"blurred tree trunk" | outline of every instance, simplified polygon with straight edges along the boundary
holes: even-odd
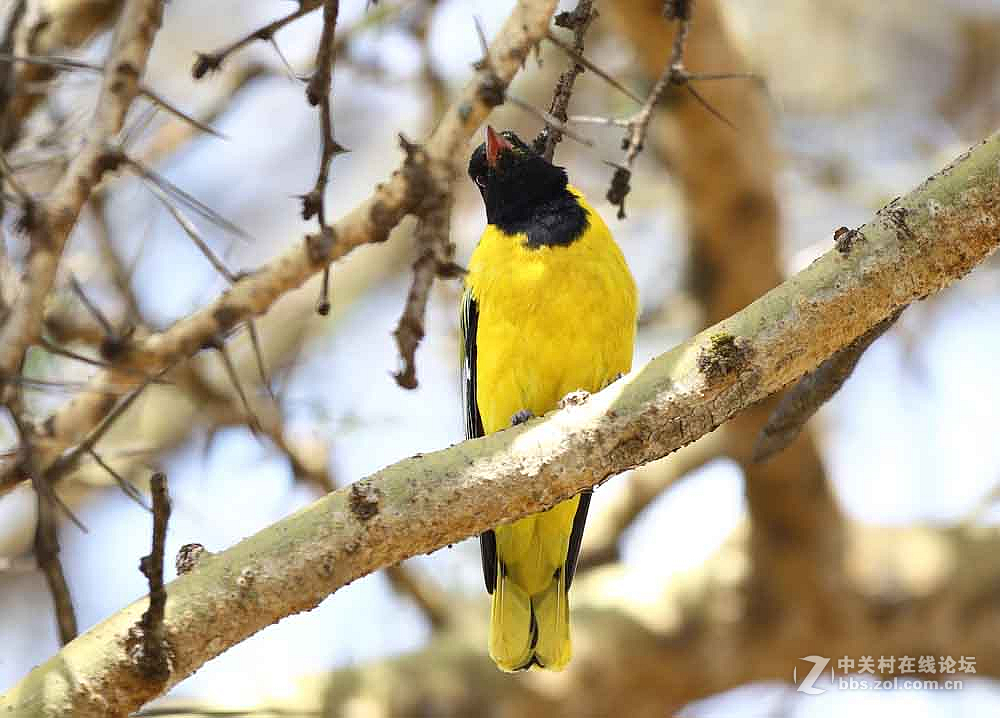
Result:
[[[771,117],[765,92],[752,80],[734,79],[693,83],[707,103],[735,125],[735,129],[714,117],[685,87],[675,87],[667,98],[670,108],[653,119],[665,171],[676,177],[687,199],[692,261],[690,272],[692,289],[704,309],[704,326],[712,325],[742,309],[782,281],[779,205],[775,187],[776,156],[773,146]],[[727,424],[726,445],[720,451],[741,464],[752,522],[753,610],[776,615],[799,610],[838,613],[836,607],[802,604],[800,597],[828,595],[841,582],[842,520],[811,433],[805,430],[791,446],[761,465],[751,461],[755,439],[776,404],[777,396],[744,412]],[[669,59],[674,26],[663,21],[661,0],[633,0],[607,6],[650,77],[658,75]],[[729,39],[716,2],[696,2],[684,64],[691,73],[734,73],[748,69]]]

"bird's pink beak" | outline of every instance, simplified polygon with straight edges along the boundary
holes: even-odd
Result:
[[[486,154],[487,162],[490,167],[495,167],[500,153],[505,150],[513,150],[512,145],[501,135],[495,132],[491,126],[486,125]]]

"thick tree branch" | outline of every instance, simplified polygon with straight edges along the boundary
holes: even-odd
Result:
[[[445,450],[404,460],[325,498],[219,554],[207,558],[167,587],[166,638],[176,653],[166,687],[143,680],[125,648],[128,631],[147,604],[141,599],[66,646],[57,656],[35,670],[0,699],[0,710],[21,716],[122,716],[188,675],[211,658],[282,617],[314,607],[330,593],[375,570],[476,534],[500,523],[541,510],[630,467],[657,459],[699,438],[733,416],[790,383],[904,305],[943,288],[990,255],[1000,243],[1000,133],[981,143],[905,197],[891,202],[860,230],[862,237],[847,255],[833,250],[743,310],[638,369],[586,401],[513,428]]]

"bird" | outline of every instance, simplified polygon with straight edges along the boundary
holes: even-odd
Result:
[[[578,189],[569,183],[565,169],[552,164],[510,131],[499,133],[487,125],[485,141],[471,155],[468,172],[485,202],[487,225],[469,261],[460,313],[463,354],[461,368],[467,439],[503,430],[557,408],[563,398],[576,392],[597,392],[631,369],[638,305],[635,281],[607,225]],[[502,671],[512,672],[534,668],[561,670],[571,661],[568,592],[573,580],[592,494],[588,490],[541,512],[495,528],[479,535],[485,587],[492,598],[488,645],[491,658]]]

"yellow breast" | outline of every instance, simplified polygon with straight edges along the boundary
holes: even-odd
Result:
[[[575,390],[597,391],[630,369],[635,335],[637,299],[634,281],[622,255],[604,222],[575,189],[571,188],[588,214],[589,227],[579,239],[566,246],[526,247],[526,235],[507,235],[491,225],[486,229],[472,257],[466,282],[478,304],[477,355],[477,400],[486,433],[509,427],[512,416],[523,409],[539,416],[554,408],[562,397]]]

